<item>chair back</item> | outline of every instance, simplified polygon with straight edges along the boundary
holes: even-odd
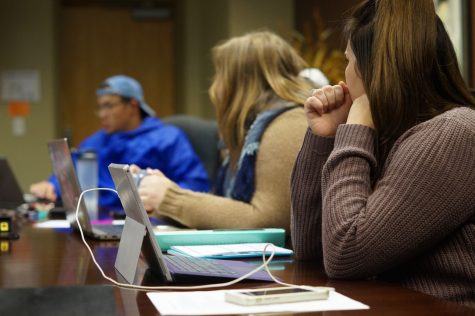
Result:
[[[220,163],[220,158],[218,147],[218,130],[216,121],[211,119],[205,119],[189,115],[180,114],[178,115],[173,115],[161,118],[162,121],[176,126],[185,132],[194,150],[203,163],[209,177],[211,188],[213,188],[215,183],[218,170]]]

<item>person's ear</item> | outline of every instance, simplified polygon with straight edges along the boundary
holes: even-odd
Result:
[[[133,99],[130,102],[130,104],[133,108],[138,110],[139,112],[140,110],[139,102],[137,100]]]

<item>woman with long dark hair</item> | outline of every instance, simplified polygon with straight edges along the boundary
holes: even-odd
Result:
[[[475,120],[474,101],[460,74],[454,50],[442,23],[436,15],[433,0],[368,0],[354,10],[346,28],[348,43],[345,54],[348,60],[345,83],[316,90],[306,102],[305,107],[309,128],[295,165],[292,180],[292,239],[295,252],[300,259],[323,257],[326,273],[333,278],[364,278],[375,277],[395,282],[412,289],[475,307]]]

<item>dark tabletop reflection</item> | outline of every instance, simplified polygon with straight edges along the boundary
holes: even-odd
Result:
[[[104,315],[158,315],[157,311],[148,298],[145,291],[132,290],[116,287],[103,278],[78,234],[70,229],[37,229],[26,223],[21,230],[19,239],[4,243],[5,251],[0,253],[0,282],[1,292],[0,302],[13,302],[20,297],[29,297],[33,295],[44,295],[49,298],[54,298],[61,293],[68,293],[72,297],[79,297],[83,294],[87,297],[94,296],[94,298],[74,303],[65,299],[63,305],[70,310],[79,310],[77,304],[82,308],[80,314],[91,316],[87,311],[89,307],[103,300],[105,304]],[[299,262],[289,258],[280,257],[270,264],[270,269],[275,276],[288,283],[318,286],[331,286],[341,293],[370,306],[371,310],[321,313],[312,313],[318,315],[474,315],[474,310],[429,296],[401,288],[393,284],[372,280],[345,281],[329,280],[326,276],[321,262]],[[100,266],[104,269],[105,274],[115,280],[122,281],[114,267],[119,242],[88,241]],[[156,275],[139,259],[136,278],[138,284],[147,285],[165,285],[161,278]],[[260,288],[276,284],[257,281],[244,281],[231,287],[236,288]],[[200,279],[177,284],[182,285],[192,285],[222,282],[223,280]],[[256,266],[262,263],[261,259],[246,260]],[[12,314],[3,310],[0,305],[0,315]]]

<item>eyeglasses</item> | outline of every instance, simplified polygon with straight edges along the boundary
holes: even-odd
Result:
[[[98,115],[102,112],[109,112],[119,105],[125,103],[122,101],[117,101],[119,102],[111,103],[106,103],[97,105],[95,110],[95,114]]]

